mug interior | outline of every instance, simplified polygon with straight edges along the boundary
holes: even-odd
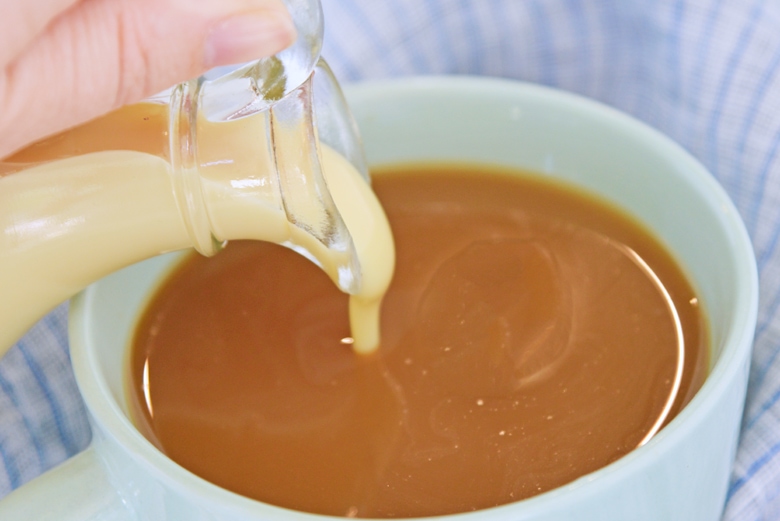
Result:
[[[464,161],[516,167],[569,182],[616,205],[646,225],[674,255],[699,295],[711,330],[711,371],[702,389],[688,406],[661,432],[684,432],[686,422],[695,421],[696,410],[712,406],[721,392],[719,382],[735,371],[744,371],[756,316],[757,288],[755,263],[744,227],[730,199],[704,168],[677,145],[649,128],[616,111],[572,95],[516,82],[479,79],[426,78],[357,86],[346,92],[364,139],[369,165],[415,162]],[[96,422],[155,451],[131,425],[126,396],[126,366],[129,342],[135,323],[155,288],[182,256],[175,252],[124,269],[94,284],[81,295],[70,316],[74,333],[71,348],[80,388]],[[650,443],[596,473],[622,472],[646,458],[652,458],[657,443]],[[524,502],[544,501],[543,496],[561,497],[568,485]]]

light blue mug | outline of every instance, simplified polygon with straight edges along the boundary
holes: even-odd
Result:
[[[664,136],[612,109],[569,94],[511,81],[458,77],[431,77],[362,84],[348,89],[347,95],[362,132],[370,165],[435,160],[479,162],[520,167],[567,180],[620,206],[651,228],[679,261],[701,298],[711,329],[711,370],[706,382],[688,406],[650,442],[610,465],[555,490],[516,503],[456,516],[461,521],[571,521],[716,521],[721,514],[737,443],[746,389],[758,301],[757,276],[751,245],[737,212],[723,190],[697,161]],[[136,430],[129,418],[125,384],[127,349],[136,319],[153,290],[179,257],[175,254],[146,261],[99,281],[73,300],[71,308],[71,355],[77,379],[91,417],[94,435],[90,447],[61,466],[17,490],[0,503],[0,520],[230,521],[322,521],[325,517],[288,510],[254,501],[212,485],[169,460]]]

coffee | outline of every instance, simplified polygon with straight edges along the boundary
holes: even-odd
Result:
[[[559,486],[612,462],[642,444],[688,402],[704,380],[707,361],[707,332],[697,297],[674,261],[646,231],[621,213],[586,196],[538,178],[480,166],[431,165],[376,172],[373,184],[391,223],[397,248],[396,275],[383,303],[381,347],[375,355],[356,355],[350,348],[347,300],[318,268],[291,251],[265,243],[233,243],[215,258],[188,257],[161,287],[139,322],[131,354],[131,403],[140,430],[174,461],[217,485],[269,503],[308,512],[363,517],[413,517],[468,511],[516,501]]]

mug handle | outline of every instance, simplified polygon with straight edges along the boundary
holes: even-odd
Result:
[[[112,486],[109,478],[96,452],[93,443],[85,450],[12,492],[0,501],[0,519],[11,521],[134,521],[136,518],[124,504],[116,490]]]

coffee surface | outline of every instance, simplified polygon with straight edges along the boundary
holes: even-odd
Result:
[[[188,257],[158,291],[139,323],[131,356],[131,405],[141,431],[175,461],[215,484],[268,503],[308,512],[357,517],[413,517],[468,511],[507,503],[545,492],[610,463],[640,445],[689,401],[706,376],[707,332],[696,295],[670,256],[642,228],[612,209],[578,193],[530,176],[475,166],[423,165],[377,172],[372,182],[390,220],[396,243],[396,275],[383,303],[381,344],[377,354],[357,355],[351,350],[346,298],[318,268],[292,251],[267,243],[235,242],[214,258]]]

